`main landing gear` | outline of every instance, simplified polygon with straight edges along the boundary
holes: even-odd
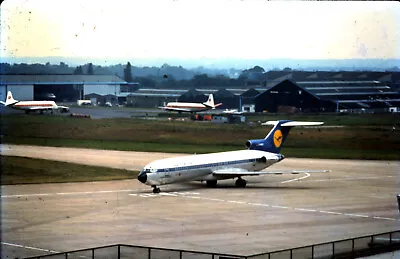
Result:
[[[207,188],[208,187],[215,188],[217,185],[217,180],[207,180],[206,183]]]
[[[152,186],[153,188],[153,193],[156,194],[160,193],[161,190],[159,190],[161,189],[154,185]]]
[[[243,179],[240,177],[239,176],[235,183],[236,187],[242,187],[242,188],[246,187],[247,181]]]

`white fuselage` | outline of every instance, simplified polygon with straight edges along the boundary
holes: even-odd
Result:
[[[174,102],[169,102],[163,109],[167,110],[176,111],[180,111],[195,112],[204,111],[212,109],[212,107],[199,103],[192,103]]]
[[[145,166],[141,173],[146,173],[147,177],[145,184],[155,186],[178,182],[190,181],[194,180],[205,181],[228,179],[238,177],[234,173],[230,174],[226,173],[222,175],[214,174],[212,173],[218,171],[235,172],[235,170],[252,171],[259,171],[272,165],[273,164],[282,160],[281,155],[257,150],[242,150],[236,151],[215,153],[177,157],[164,159],[155,161]]]
[[[9,107],[21,110],[46,110],[57,109],[57,106],[55,102],[53,101],[19,101],[19,102],[9,105]]]

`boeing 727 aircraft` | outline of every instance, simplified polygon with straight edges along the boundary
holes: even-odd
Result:
[[[19,101],[14,99],[12,95],[11,91],[8,91],[7,96],[5,102],[0,101],[2,104],[6,106],[14,109],[23,110],[27,113],[31,111],[38,111],[42,113],[47,110],[53,112],[53,110],[58,110],[61,112],[67,112],[69,111],[69,107],[63,106],[59,106],[53,101]]]
[[[160,107],[158,108],[163,109],[169,111],[186,112],[190,112],[194,113],[195,112],[206,111],[212,109],[214,109],[219,106],[223,104],[222,103],[216,104],[214,104],[213,94],[210,94],[208,98],[207,102],[201,103],[194,103],[174,102],[169,102],[166,106]]]
[[[146,165],[138,175],[138,180],[144,184],[152,186],[154,193],[160,193],[159,185],[191,181],[206,181],[208,187],[215,187],[218,180],[238,178],[236,181],[236,186],[241,187],[245,187],[247,182],[241,177],[268,174],[281,174],[286,173],[295,174],[309,172],[326,172],[326,170],[318,171],[304,171],[274,172],[260,171],[284,159],[284,156],[279,153],[282,146],[291,128],[295,126],[311,126],[322,125],[324,122],[300,122],[285,120],[278,121],[268,121],[262,125],[272,125],[274,126],[264,139],[248,140],[246,143],[247,150],[232,151],[206,154],[185,156],[158,160]]]

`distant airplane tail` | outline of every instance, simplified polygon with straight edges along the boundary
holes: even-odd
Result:
[[[251,150],[257,150],[275,153],[279,153],[282,146],[285,141],[288,134],[291,128],[295,126],[313,126],[322,125],[324,122],[305,122],[285,120],[281,120],[279,121],[269,121],[262,124],[263,125],[271,125],[275,126],[272,129],[264,139],[248,140],[246,143],[246,147]]]
[[[13,104],[17,102],[13,97],[11,91],[8,91],[7,96],[5,101],[5,105],[7,106]]]
[[[214,109],[215,108],[223,104],[221,103],[215,105],[214,102],[213,94],[210,94],[207,101],[203,103],[205,105]]]

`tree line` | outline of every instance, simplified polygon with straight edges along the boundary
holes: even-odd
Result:
[[[160,67],[144,67],[140,68],[132,66],[130,62],[124,65],[119,64],[104,67],[88,63],[84,65],[70,66],[63,62],[58,64],[25,64],[27,63],[15,64],[1,63],[1,74],[18,74],[22,75],[59,74],[82,75],[116,75],[128,82],[136,82],[145,87],[159,87],[163,88],[182,87],[188,88],[193,87],[205,87],[209,86],[216,87],[222,87],[252,85],[257,85],[262,84],[265,70],[259,66],[244,70],[233,71],[241,74],[237,77],[233,78],[225,74],[218,74],[212,75],[205,73],[196,73],[179,66],[172,66],[165,64]]]

